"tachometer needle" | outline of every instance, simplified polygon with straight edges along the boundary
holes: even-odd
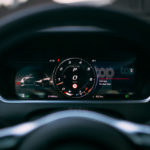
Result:
[[[61,82],[57,84],[55,85],[61,85],[65,82]]]

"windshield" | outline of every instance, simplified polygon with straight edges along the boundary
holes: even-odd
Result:
[[[16,11],[16,10],[25,8],[30,6],[33,5],[33,6],[36,5],[43,3],[49,3],[47,4],[56,3],[69,5],[72,4],[79,3],[79,2],[92,5],[92,4],[98,6],[102,6],[111,7],[111,8],[123,11],[128,12],[143,18],[143,19],[147,19],[145,20],[150,21],[150,0],[0,0],[0,17],[4,16],[12,12],[12,11]]]

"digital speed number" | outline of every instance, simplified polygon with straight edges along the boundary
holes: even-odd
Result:
[[[115,74],[115,72],[113,68],[97,68],[97,75],[101,78],[113,78]]]
[[[111,67],[107,68],[99,68],[95,69],[97,70],[97,73],[98,77],[104,79],[102,78],[110,79],[114,78],[114,77],[116,73],[115,74],[115,69]],[[129,75],[135,74],[134,73],[134,68],[123,67],[119,69],[119,74],[124,76]]]

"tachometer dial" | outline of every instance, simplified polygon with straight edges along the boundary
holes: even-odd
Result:
[[[95,86],[96,80],[96,74],[95,70],[89,63],[82,59],[76,58],[70,58],[68,59],[63,61],[56,69],[54,73],[54,82],[57,89],[66,96],[70,97],[75,98],[83,97],[87,95],[92,91]]]

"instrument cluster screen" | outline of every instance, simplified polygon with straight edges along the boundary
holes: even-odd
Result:
[[[15,77],[15,94],[17,98],[24,100],[28,99],[29,100],[37,100],[41,99],[48,100],[71,100],[69,99],[76,100],[80,99],[87,100],[113,100],[136,99],[136,91],[135,86],[136,82],[135,75],[136,73],[135,60],[120,61],[100,61],[96,59],[84,59],[74,57],[76,58],[68,58],[62,59],[60,58],[50,59],[44,62],[20,62],[17,64],[19,69],[18,70]]]

